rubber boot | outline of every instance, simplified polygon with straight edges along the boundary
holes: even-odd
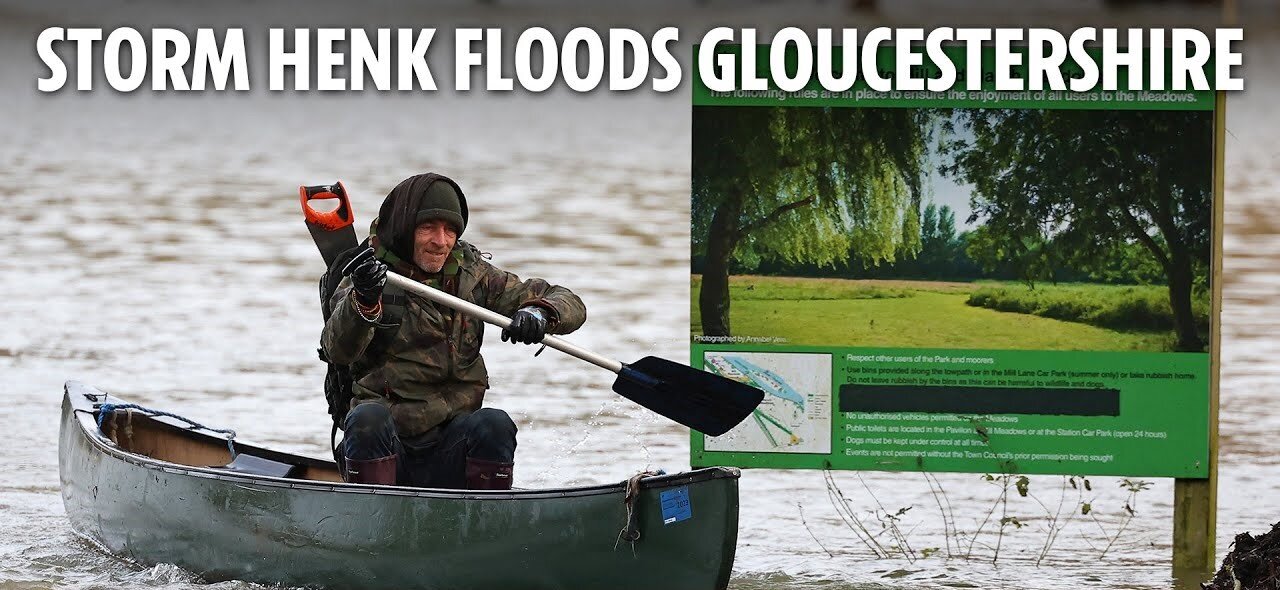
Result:
[[[344,475],[344,481],[348,483],[383,485],[396,485],[397,479],[398,455],[394,454],[370,460],[358,460],[347,458],[345,462],[346,468]]]
[[[466,458],[465,474],[467,489],[478,490],[511,490],[513,479],[513,469],[514,463],[493,461],[470,457]]]

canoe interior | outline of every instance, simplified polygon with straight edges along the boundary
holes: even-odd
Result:
[[[231,465],[233,458],[225,440],[171,425],[146,415],[128,410],[117,410],[102,425],[103,434],[124,451],[162,461],[185,466],[207,468],[222,468]],[[238,463],[248,463],[251,458],[263,459],[275,464],[283,464],[290,467],[287,478],[340,483],[342,479],[334,464],[237,444],[238,455],[244,455]]]
[[[272,478],[314,483],[315,489],[335,491],[330,485],[338,483],[344,492],[402,495],[436,495],[467,497],[516,497],[525,498],[582,496],[625,492],[626,482],[556,488],[531,489],[515,488],[507,492],[408,488],[397,486],[371,486],[343,483],[337,465],[332,461],[296,455],[236,441],[234,460],[223,435],[192,427],[176,418],[119,408],[110,414],[99,429],[98,420],[103,404],[124,405],[128,402],[80,382],[68,381],[65,387],[64,408],[68,424],[72,424],[90,446],[109,455],[118,455],[127,462],[163,469],[170,465],[177,469],[190,468],[197,470],[204,476],[225,474],[240,479],[247,477],[267,484]],[[736,507],[736,481],[741,473],[734,468],[712,467],[686,472],[646,476],[638,482],[642,489],[663,489],[685,485],[700,485],[710,480],[733,479],[734,503]],[[309,485],[284,483],[289,487]],[[141,457],[140,461],[128,457]]]

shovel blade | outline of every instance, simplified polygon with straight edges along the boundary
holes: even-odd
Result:
[[[757,388],[688,366],[657,357],[650,356],[625,366],[613,386],[614,391],[651,410],[707,435],[716,436],[722,435],[750,415],[763,399],[763,392]]]

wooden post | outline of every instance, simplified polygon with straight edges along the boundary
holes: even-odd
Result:
[[[1235,26],[1238,21],[1238,6],[1236,0],[1223,0],[1223,24],[1227,26]]]
[[[1183,580],[1196,581],[1208,579],[1215,569],[1216,481],[1216,469],[1211,466],[1210,479],[1176,479],[1175,484],[1174,527],[1173,538],[1173,577]]]
[[[1188,581],[1207,579],[1216,569],[1215,539],[1216,531],[1219,385],[1221,361],[1221,310],[1222,300],[1224,169],[1225,109],[1225,93],[1217,92],[1215,104],[1213,231],[1211,281],[1212,286],[1210,391],[1208,479],[1176,479],[1175,484],[1173,541],[1173,573],[1175,578]]]

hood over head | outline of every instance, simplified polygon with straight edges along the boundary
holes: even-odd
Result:
[[[465,194],[454,180],[439,174],[427,173],[413,176],[402,181],[388,193],[380,208],[376,229],[379,242],[392,253],[404,260],[412,260],[414,234],[416,226],[429,219],[440,219],[451,225],[460,237],[467,226],[468,210]]]

